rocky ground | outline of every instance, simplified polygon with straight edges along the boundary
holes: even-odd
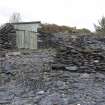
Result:
[[[104,73],[105,67],[105,61],[104,40],[95,38],[92,39],[88,37],[83,38],[80,37],[75,40],[67,39],[66,41],[62,42],[61,38],[56,40],[55,41],[56,45],[60,47],[53,49],[45,49],[34,51],[18,51],[10,52],[12,51],[5,52],[1,52],[0,63],[0,105],[105,105],[105,71]],[[97,43],[101,43],[101,44],[100,48]]]

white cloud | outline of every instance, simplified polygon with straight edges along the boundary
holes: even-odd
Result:
[[[75,26],[78,28],[88,28],[92,30],[94,29],[93,24],[97,22],[97,20],[101,18],[101,16],[105,15],[105,5],[104,7],[105,1],[103,0],[0,0],[0,23],[2,23],[7,22],[10,16],[13,12],[20,12],[21,15],[23,19],[23,21],[35,21],[40,20],[43,22],[51,23],[55,23],[61,25]]]

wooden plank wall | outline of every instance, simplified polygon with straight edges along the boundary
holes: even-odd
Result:
[[[17,43],[17,47],[20,48],[33,49],[37,49],[37,33],[29,31],[24,31],[18,30],[20,31],[16,31],[17,36],[16,34],[17,39],[16,37],[17,41],[16,40]]]

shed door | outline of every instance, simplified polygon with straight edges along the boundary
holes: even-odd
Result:
[[[24,31],[18,31],[17,30],[16,35],[17,47],[20,48],[24,48]]]
[[[32,49],[37,49],[37,37],[36,33],[32,32],[29,32],[30,40],[30,44],[29,48]]]
[[[17,47],[20,48],[24,48],[33,49],[37,49],[37,36],[34,32],[24,31],[17,31]]]

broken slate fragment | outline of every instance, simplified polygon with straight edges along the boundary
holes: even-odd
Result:
[[[38,95],[42,95],[46,92],[42,91],[37,92]]]
[[[66,66],[65,69],[68,70],[73,71],[77,71],[78,69],[78,67],[76,66]]]

